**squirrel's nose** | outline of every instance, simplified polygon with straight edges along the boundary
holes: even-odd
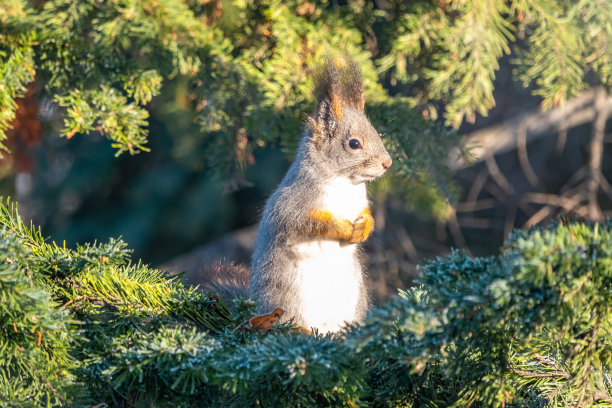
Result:
[[[392,163],[392,159],[389,157],[382,162],[382,165],[385,170],[389,168],[390,167]]]

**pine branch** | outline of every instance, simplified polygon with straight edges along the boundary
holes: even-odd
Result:
[[[583,63],[580,57],[584,48],[583,37],[583,28],[572,18],[577,9],[573,7],[568,10],[556,2],[550,1],[526,1],[517,1],[516,10],[529,23],[539,22],[529,39],[529,48],[520,54],[515,61],[520,70],[519,77],[525,86],[531,83],[534,79],[537,86],[533,93],[543,98],[542,107],[548,108],[564,104],[567,99],[578,94],[584,87],[583,79],[584,73]],[[559,15],[567,15],[565,19],[560,19]]]
[[[0,35],[0,150],[8,150],[2,142],[7,138],[6,131],[11,128],[11,122],[15,117],[15,113],[17,106],[14,99],[25,96],[26,85],[33,81],[35,72],[34,65],[34,53],[32,49],[33,37],[29,34],[22,33]],[[18,15],[22,10],[9,8],[9,16]],[[0,19],[5,20],[6,18],[0,16]]]
[[[403,293],[387,304],[372,310],[363,325],[349,328],[339,336],[309,336],[285,323],[265,333],[232,330],[253,314],[253,302],[240,301],[233,316],[220,296],[202,293],[142,264],[130,264],[123,243],[114,240],[104,245],[81,245],[75,251],[41,241],[34,228],[26,228],[8,205],[1,205],[0,274],[0,296],[10,301],[0,304],[0,347],[10,351],[0,359],[0,371],[12,366],[33,380],[24,383],[21,376],[0,388],[9,401],[23,401],[35,391],[41,398],[53,394],[58,401],[111,404],[230,405],[335,406],[414,404],[446,406],[536,406],[546,399],[551,406],[586,405],[608,407],[612,350],[610,335],[610,292],[612,225],[574,223],[553,225],[549,228],[514,232],[498,257],[472,258],[458,251],[423,265],[420,287]]]

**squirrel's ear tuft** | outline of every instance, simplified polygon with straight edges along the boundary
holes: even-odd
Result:
[[[316,76],[315,81],[315,94],[319,105],[326,100],[331,104],[332,111],[338,120],[341,118],[345,107],[350,107],[358,110],[363,111],[365,102],[364,97],[364,92],[361,73],[353,59],[348,56],[345,56],[333,59],[329,57],[326,58],[326,63]]]
[[[325,65],[315,74],[315,94],[317,98],[317,109],[314,117],[309,118],[308,122],[314,138],[318,140],[325,136],[332,137],[337,121],[343,117],[345,108],[349,107],[360,111],[364,111],[364,92],[361,73],[352,58],[346,56],[334,59],[327,57]]]

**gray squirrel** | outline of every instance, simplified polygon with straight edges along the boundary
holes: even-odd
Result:
[[[369,305],[359,245],[367,239],[375,225],[370,212],[365,183],[380,177],[391,165],[392,160],[379,135],[364,114],[364,92],[361,74],[354,61],[347,57],[326,61],[316,80],[317,108],[314,115],[308,118],[305,134],[298,149],[297,156],[283,180],[266,203],[256,240],[251,269],[249,295],[256,303],[260,312],[266,313],[279,307],[284,310],[283,320],[293,319],[293,324],[309,330],[314,329],[321,333],[338,331],[347,323],[354,323],[363,319]]]

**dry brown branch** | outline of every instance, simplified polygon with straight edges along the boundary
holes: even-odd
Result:
[[[486,182],[489,176],[488,170],[484,167],[478,174],[474,180],[466,199],[467,202],[476,201]]]
[[[588,205],[585,205],[578,207],[572,211],[580,217],[585,218],[586,218],[589,216],[590,212]]]
[[[565,371],[561,366],[551,359],[541,355],[539,353],[535,353],[534,352],[533,357],[541,363],[550,366],[556,370],[558,371],[562,371],[566,373],[567,374],[567,378],[569,378],[569,374],[565,372]]]
[[[516,148],[519,134],[518,129],[527,122],[525,136],[527,144],[555,133],[593,121],[596,117],[595,98],[598,90],[591,89],[568,101],[564,106],[546,111],[538,111],[534,113],[523,113],[500,124],[476,131],[466,136],[466,143],[471,146],[477,146],[470,150],[470,163],[465,162],[461,157],[458,151],[451,154],[449,158],[449,167],[455,171],[484,160],[489,156],[503,154]],[[606,112],[612,111],[612,96],[604,96],[601,102],[601,109]]]
[[[495,181],[504,191],[507,195],[511,195],[514,193],[514,189],[512,185],[504,175],[498,166],[494,156],[489,154],[485,159],[487,167],[491,176]]]
[[[602,191],[606,194],[611,201],[612,201],[612,187],[609,183],[604,175],[602,173],[600,180],[600,187]]]
[[[566,197],[571,199],[578,198],[582,200],[586,199],[585,198],[584,191],[584,184],[582,183],[576,185],[560,194],[558,195],[561,196]]]
[[[566,197],[562,195],[558,195],[541,193],[532,193],[524,193],[521,199],[532,203],[543,204],[558,207],[562,207],[567,210],[570,211],[576,207],[580,202],[582,197],[577,195],[570,197]]]
[[[449,214],[448,225],[452,235],[455,243],[458,247],[467,250],[469,253],[469,248],[468,248],[464,237],[462,233],[461,228],[459,224],[455,210],[449,206],[448,208]]]
[[[498,201],[492,198],[484,199],[476,201],[469,201],[458,203],[455,207],[455,211],[460,213],[463,212],[472,212],[477,211],[494,208],[498,205]]]
[[[486,192],[490,194],[497,200],[502,203],[507,201],[508,196],[507,195],[503,189],[502,189],[495,183],[489,182],[491,183],[486,183],[484,188]]]
[[[533,378],[552,378],[559,377],[563,378],[567,380],[571,379],[571,375],[561,367],[553,361],[551,361],[542,356],[541,356],[536,353],[534,357],[542,364],[546,366],[550,367],[555,370],[547,373],[543,373],[516,369],[512,363],[508,360],[509,370],[517,374]],[[554,398],[558,393],[564,386],[564,384],[562,384],[554,390],[549,394],[549,398]]]
[[[566,127],[562,127],[564,128],[559,129],[556,146],[555,149],[556,153],[559,154],[564,150],[567,140],[568,133]]]
[[[552,213],[552,207],[550,206],[544,206],[534,214],[525,222],[521,228],[524,229],[529,228],[534,225],[540,222]]]
[[[535,212],[535,210],[530,203],[525,201],[519,200],[517,200],[516,204],[519,209],[526,215],[531,214]]]
[[[597,197],[602,178],[601,165],[603,154],[603,145],[605,133],[605,126],[608,116],[608,109],[605,104],[606,96],[605,90],[599,87],[596,91],[595,104],[596,114],[593,126],[593,130],[591,142],[589,146],[590,155],[588,167],[588,173],[586,187],[588,213],[588,217],[593,220],[599,221],[603,221],[603,215]]]
[[[570,178],[559,190],[560,193],[566,194],[569,189],[576,186],[576,184],[580,183],[584,178],[587,172],[587,166],[583,166],[575,172],[574,173]]]
[[[576,187],[561,195],[529,192],[522,195],[520,202],[542,204],[546,205],[536,212],[523,224],[522,228],[528,228],[540,222],[554,213],[555,207],[561,209],[563,214],[570,212],[573,212],[580,216],[584,216],[585,211],[580,209],[583,207],[578,207],[584,200],[584,194]]]
[[[508,363],[509,369],[513,372],[517,374],[534,378],[547,378],[562,377],[566,379],[570,379],[571,375],[567,372],[559,367],[555,364],[545,359],[538,359],[541,363],[554,369],[555,371],[544,373],[522,370],[516,369],[513,364],[509,360]]]
[[[540,187],[540,182],[536,174],[531,165],[528,157],[527,144],[527,130],[529,123],[527,119],[520,124],[519,123],[517,138],[517,153],[521,167],[529,183],[534,187]]]

